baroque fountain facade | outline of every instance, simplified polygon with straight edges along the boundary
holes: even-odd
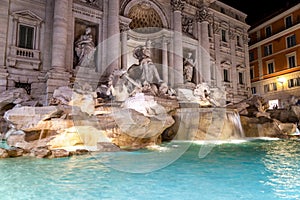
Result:
[[[9,4],[5,0],[1,4],[9,10],[6,17],[9,21],[6,35],[9,49],[3,53],[5,59],[1,68],[1,86],[3,90],[1,104],[5,121],[10,124],[3,134],[9,145],[18,148],[6,155],[31,154],[38,157],[56,157],[70,155],[69,150],[76,154],[87,150],[108,151],[116,151],[122,149],[137,149],[159,144],[164,140],[208,140],[242,138],[244,134],[238,111],[246,111],[248,107],[255,106],[251,114],[263,116],[269,119],[263,107],[263,100],[254,98],[248,102],[250,88],[247,31],[249,27],[245,22],[246,15],[218,1],[185,1],[179,0],[163,1],[115,1],[54,0],[36,3],[46,12],[27,9],[25,0],[22,10],[16,3]],[[34,35],[30,43],[21,43],[25,30],[25,38],[30,39],[30,32]],[[249,120],[244,118],[245,124],[249,124]],[[290,130],[295,127],[284,127]]]

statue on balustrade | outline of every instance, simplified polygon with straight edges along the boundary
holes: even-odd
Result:
[[[184,76],[185,82],[192,82],[193,74],[193,72],[195,64],[194,59],[192,57],[192,52],[189,52],[186,58],[184,58]]]
[[[91,27],[86,27],[85,34],[81,35],[79,39],[75,42],[75,51],[79,61],[78,62],[77,66],[85,67],[89,67],[91,68],[95,67],[95,63],[94,56],[96,50],[95,45],[93,41],[93,37],[91,33]]]

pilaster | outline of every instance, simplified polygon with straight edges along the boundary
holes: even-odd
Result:
[[[231,51],[231,60],[232,64],[231,69],[231,77],[230,77],[232,84],[234,95],[235,96],[237,95],[238,91],[238,75],[237,68],[236,51],[236,42],[235,40],[236,34],[233,30],[229,30],[230,47]]]
[[[245,77],[245,81],[246,87],[248,94],[248,99],[251,95],[251,85],[250,68],[249,63],[250,63],[249,59],[249,55],[248,51],[249,53],[248,40],[248,35],[245,34],[243,37],[244,48],[245,56],[245,61],[244,59],[246,70]]]
[[[220,32],[219,24],[217,21],[214,25],[214,39],[215,45],[214,43],[215,49],[215,53],[216,69],[217,73],[216,74],[216,83],[217,87],[221,88],[223,85],[223,69],[221,67],[221,60],[220,53],[221,55],[220,48],[220,43],[221,39]]]

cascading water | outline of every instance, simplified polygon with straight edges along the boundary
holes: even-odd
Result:
[[[246,137],[245,136],[243,128],[241,122],[239,113],[238,113],[235,111],[227,111],[226,114],[227,120],[232,124],[233,128],[232,135],[231,133],[231,138],[237,139],[242,138]]]
[[[239,112],[238,114],[235,110],[231,110],[222,108],[182,108],[177,111],[176,123],[173,127],[173,131],[172,132],[176,134],[175,140],[220,140],[237,139],[241,139],[245,137],[245,136],[240,119]]]

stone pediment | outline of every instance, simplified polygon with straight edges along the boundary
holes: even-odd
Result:
[[[12,13],[12,16],[17,19],[21,18],[26,19],[32,21],[34,21],[40,23],[44,20],[43,19],[31,11],[29,10],[20,10],[22,11],[17,11]]]
[[[237,65],[236,69],[237,67],[237,70],[243,71],[246,70],[245,65],[244,64],[241,64]]]
[[[222,62],[221,61],[221,66],[225,68],[230,68],[231,66],[231,62],[227,60],[226,60]]]

